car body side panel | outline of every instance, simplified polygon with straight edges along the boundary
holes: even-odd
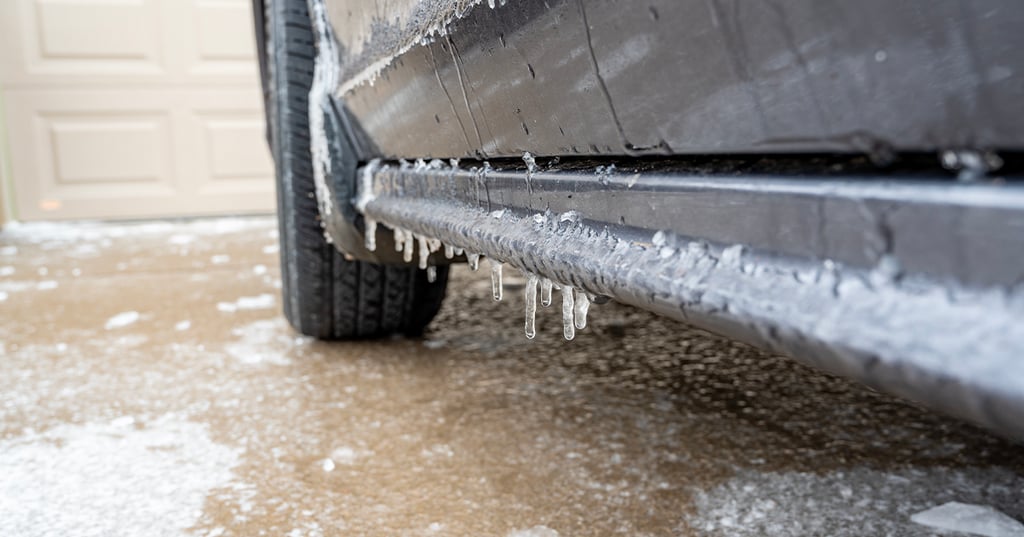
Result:
[[[526,151],[539,155],[578,155],[837,152],[929,151],[950,148],[1024,150],[1024,54],[1024,11],[1015,0],[983,0],[967,3],[951,0],[888,1],[795,0],[783,3],[712,0],[652,0],[642,3],[608,0],[521,0],[490,8],[487,4],[369,0],[351,1],[325,0],[341,50],[342,80],[338,91],[378,157],[516,157]]]

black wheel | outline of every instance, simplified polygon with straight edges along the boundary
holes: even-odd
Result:
[[[348,260],[327,242],[321,222],[315,191],[310,143],[308,96],[314,73],[315,48],[313,31],[306,0],[266,0],[267,72],[267,111],[271,148],[276,167],[278,210],[284,312],[291,325],[302,334],[324,339],[372,338],[397,333],[418,336],[436,314],[443,298],[447,277],[447,267],[437,266],[435,282],[428,282],[426,271],[403,265],[384,265]]]

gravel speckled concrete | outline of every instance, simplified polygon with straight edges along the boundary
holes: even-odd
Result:
[[[911,514],[951,501],[990,505],[1019,520],[1024,517],[1024,449],[983,431],[779,358],[616,304],[592,307],[589,326],[571,342],[562,341],[558,311],[541,309],[536,340],[522,337],[522,279],[506,275],[505,302],[492,302],[487,274],[455,269],[446,305],[424,339],[327,344],[294,335],[280,316],[274,221],[256,218],[171,223],[22,225],[0,233],[0,535],[539,535],[932,535],[935,530],[911,523]]]

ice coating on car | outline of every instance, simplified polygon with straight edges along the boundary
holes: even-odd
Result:
[[[373,180],[374,174],[381,168],[381,163],[380,159],[373,159],[360,169],[358,176],[359,180],[358,186],[354,203],[355,208],[360,212],[364,212],[367,205],[374,199]]]
[[[536,170],[536,162],[535,157],[528,151],[523,153],[522,159],[527,166],[527,178],[529,179],[530,175]]]
[[[554,281],[571,282],[591,294],[609,297],[760,346],[791,354],[808,364],[855,379],[887,383],[887,389],[924,400],[941,409],[988,423],[1015,423],[1006,410],[1015,407],[1020,391],[1018,376],[995,373],[1020,369],[1018,364],[1007,360],[1020,339],[1021,327],[999,320],[1021,308],[1019,293],[1007,297],[1003,288],[955,288],[932,282],[918,282],[895,263],[876,259],[878,275],[871,277],[872,267],[851,267],[832,258],[783,256],[734,240],[720,243],[702,236],[687,238],[663,227],[642,231],[574,213],[571,200],[543,213],[527,207],[525,201],[500,199],[492,185],[481,185],[478,167],[470,170],[447,169],[413,174],[396,170],[381,170],[374,179],[377,199],[368,205],[367,214],[383,222],[402,225],[471,251],[493,256],[516,268]],[[906,204],[907,189],[865,182],[837,185],[824,190],[802,183],[768,180],[769,187],[758,187],[773,196],[788,195],[793,188],[804,189],[810,197],[843,203],[847,195],[865,194]],[[964,210],[973,211],[974,204],[1003,200],[983,184],[977,192],[943,184],[930,187],[929,199],[940,200],[956,193]],[[951,405],[929,393],[956,391],[950,388],[921,389],[953,376],[958,379],[958,394],[974,403]],[[535,173],[532,183],[558,189],[567,172]],[[914,322],[921,319],[940,327],[935,338],[921,338]],[[807,307],[789,307],[796,296],[801,304],[818,303],[830,305],[815,315]],[[502,169],[493,173],[512,186],[514,172]],[[708,181],[683,179],[697,188],[719,189]],[[725,196],[730,188],[752,188],[737,182],[720,189]],[[891,229],[895,222],[877,221],[877,227]],[[500,219],[491,216],[494,210],[507,209]],[[977,357],[969,362],[953,358],[965,355]],[[411,185],[418,189],[416,197],[407,195]],[[1015,206],[1016,198],[1005,201],[1008,210]],[[965,338],[964,331],[978,334]]]
[[[427,268],[427,263],[430,253],[427,238],[422,236],[418,236],[419,256],[419,268],[422,270]]]
[[[316,41],[316,56],[314,62],[314,76],[309,92],[308,105],[310,144],[315,192],[320,213],[325,217],[331,214],[333,209],[332,195],[326,181],[332,171],[332,158],[329,139],[325,123],[325,114],[332,113],[331,94],[338,83],[339,59],[336,43],[331,33],[322,1],[312,0],[310,4],[310,14]],[[372,171],[367,172],[372,178]],[[325,235],[330,242],[330,237]]]
[[[393,240],[396,253],[397,252],[402,252],[405,244],[404,237],[404,232],[401,228],[397,227],[393,227]]]
[[[563,337],[567,340],[572,340],[575,336],[575,326],[574,315],[575,311],[574,304],[574,289],[570,286],[561,286],[562,302]]]
[[[496,301],[501,301],[503,297],[502,266],[501,262],[492,258],[487,258],[491,269],[490,273],[491,277],[492,293],[493,299]]]
[[[376,238],[377,222],[370,218],[365,218],[365,245],[366,249],[372,252],[376,250]]]
[[[387,5],[386,16],[374,10],[354,10],[348,5],[346,10],[332,13],[331,21],[341,27],[342,34],[346,36],[342,61],[348,74],[337,88],[337,94],[342,95],[364,84],[373,85],[382,72],[400,56],[416,46],[423,46],[448,35],[448,28],[451,23],[465,16],[470,9],[482,3],[482,0],[398,0]],[[324,0],[311,0],[311,3],[321,4]]]
[[[525,334],[528,339],[533,339],[536,334],[535,322],[536,316],[537,297],[538,277],[533,274],[527,274],[527,283],[525,287]]]
[[[581,289],[577,289],[576,291],[574,313],[574,320],[575,328],[581,330],[587,327],[587,316],[590,304],[591,303],[589,295]]]
[[[413,233],[406,231],[403,234],[403,239],[404,243],[402,247],[403,259],[407,263],[412,261],[414,246],[414,241],[415,239]]]

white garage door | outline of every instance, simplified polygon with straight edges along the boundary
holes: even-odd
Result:
[[[26,220],[69,218],[126,218],[264,212],[274,209],[272,167],[266,146],[249,0],[0,0],[0,73],[10,176],[16,218]]]

